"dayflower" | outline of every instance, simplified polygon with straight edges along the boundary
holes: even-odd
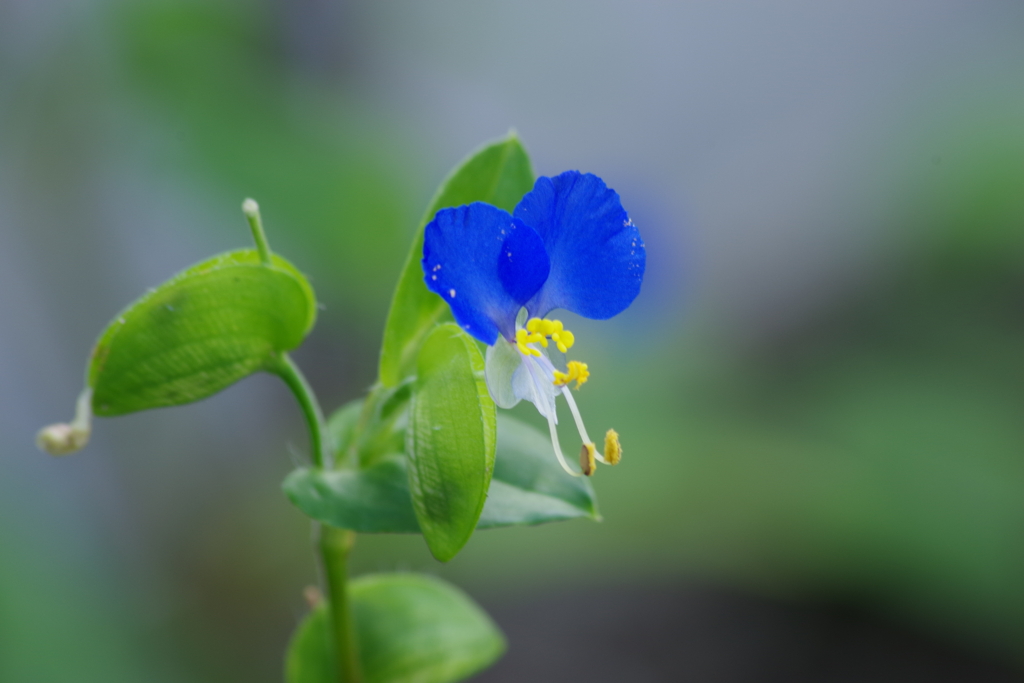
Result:
[[[510,408],[523,399],[531,401],[548,421],[555,455],[564,469],[575,476],[579,474],[567,465],[557,437],[556,395],[565,396],[582,440],[580,463],[583,474],[592,474],[595,461],[614,465],[622,455],[617,432],[608,429],[602,456],[589,437],[569,385],[581,386],[591,375],[587,364],[569,359],[563,372],[555,367],[547,352],[552,346],[564,354],[574,346],[575,336],[558,320],[547,318],[552,309],[564,309],[590,319],[608,319],[626,309],[639,293],[645,269],[645,246],[614,191],[595,175],[569,171],[554,177],[540,177],[512,213],[481,202],[440,210],[425,229],[422,264],[427,288],[445,298],[457,323],[470,334],[488,345],[485,376],[490,393],[498,407]]]

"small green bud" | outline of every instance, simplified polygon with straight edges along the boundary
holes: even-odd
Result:
[[[259,205],[253,198],[246,198],[242,204],[242,210],[246,217],[250,219],[257,219],[259,216]]]
[[[91,430],[92,405],[92,388],[87,388],[81,394],[77,402],[75,418],[71,423],[59,423],[50,425],[42,429],[38,434],[36,440],[37,447],[51,455],[60,456],[71,454],[83,448],[89,441]]]

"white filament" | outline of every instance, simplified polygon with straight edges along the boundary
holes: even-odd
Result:
[[[565,471],[572,476],[577,477],[584,476],[582,472],[576,472],[568,465],[561,450],[558,437],[555,421],[549,416],[548,421],[552,443],[557,460]]]
[[[520,370],[525,370],[529,379],[529,392],[532,396],[527,395],[522,397],[534,403],[538,410],[548,421],[552,444],[556,458],[563,469],[572,476],[577,477],[584,475],[572,469],[568,464],[561,449],[557,432],[557,410],[553,380],[553,368],[546,356],[539,356],[523,355],[523,363]]]
[[[581,438],[584,444],[589,444],[593,443],[588,434],[577,406],[568,386],[563,386],[561,390],[568,404]],[[597,461],[603,464],[609,464],[600,452],[595,449],[594,454]]]

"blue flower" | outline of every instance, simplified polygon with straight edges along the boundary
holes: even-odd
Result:
[[[580,461],[583,474],[592,474],[595,461],[616,464],[621,453],[616,432],[608,430],[603,457],[588,436],[568,385],[575,380],[577,389],[590,375],[586,364],[571,359],[563,372],[555,367],[547,352],[550,342],[564,354],[574,345],[575,337],[560,321],[547,318],[552,309],[564,309],[591,319],[608,319],[626,309],[639,293],[645,268],[645,246],[614,191],[595,175],[569,171],[554,177],[540,177],[512,213],[481,202],[439,211],[425,229],[422,264],[427,288],[445,298],[457,323],[470,334],[488,345],[485,379],[497,405],[508,409],[524,398],[533,403],[549,423],[555,455],[570,474],[579,474],[567,465],[557,438],[555,397],[560,393],[566,398],[583,442]]]

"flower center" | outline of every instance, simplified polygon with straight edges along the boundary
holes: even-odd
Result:
[[[591,475],[594,471],[596,463],[614,465],[620,461],[622,451],[617,432],[610,428],[605,436],[604,453],[598,452],[596,444],[590,439],[577,406],[567,385],[575,380],[577,389],[588,380],[590,374],[587,364],[577,361],[568,361],[565,373],[555,369],[548,358],[534,345],[539,344],[546,349],[550,339],[562,353],[566,353],[574,344],[575,340],[573,333],[565,329],[562,321],[537,318],[530,318],[524,328],[517,329],[514,343],[523,357],[523,361],[533,388],[533,401],[540,411],[548,420],[552,443],[557,459],[566,472],[574,476]],[[572,414],[582,441],[580,456],[580,472],[573,471],[566,462],[558,440],[554,402],[550,387],[545,391],[544,386],[549,380],[564,396]],[[541,396],[549,396],[550,406],[542,410]]]
[[[565,329],[562,321],[545,319],[535,317],[528,320],[525,327],[516,331],[516,344],[519,351],[526,356],[540,357],[542,352],[531,344],[539,343],[543,348],[548,348],[548,339],[554,342],[559,350],[564,354],[574,345],[575,339],[574,334],[570,331]],[[576,389],[586,382],[590,375],[587,364],[577,361],[568,361],[566,373],[554,370],[553,374],[555,386],[563,387],[572,382],[576,382]]]

